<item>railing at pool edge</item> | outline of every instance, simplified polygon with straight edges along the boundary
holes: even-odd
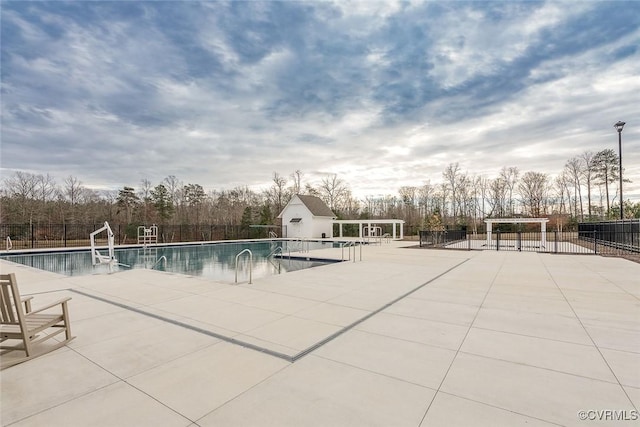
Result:
[[[304,237],[301,238],[293,239],[292,242],[297,242],[298,252],[302,253],[306,253],[310,252],[310,243],[315,240]],[[306,244],[306,250],[305,247],[305,242]]]
[[[163,267],[166,267],[167,263],[167,259],[165,255],[162,255],[155,263],[152,267],[151,269],[154,269],[162,260],[163,262],[164,260]]]
[[[348,260],[351,260],[351,248],[353,245],[353,262],[356,262],[356,241],[352,241],[348,242],[340,243],[341,247],[341,260],[345,262],[344,255],[344,247],[348,247]],[[360,248],[360,256],[359,260],[362,261],[362,250],[363,242],[358,241],[358,245]]]
[[[235,282],[237,285],[238,281],[238,258],[244,253],[249,253],[249,280],[248,284],[252,284],[252,263],[253,265],[252,258],[253,258],[252,251],[247,248],[242,251],[236,255],[235,262]]]
[[[282,246],[278,246],[267,255],[266,259],[270,262],[271,262],[273,266],[277,268],[278,274],[282,273],[281,272],[281,263],[279,259],[277,266],[272,259],[272,257],[275,261],[275,253],[280,252],[281,257],[279,258],[284,258],[284,256],[282,250]],[[291,260],[291,255],[289,250],[289,260]]]
[[[271,256],[275,257],[276,253],[279,251],[281,255],[281,258],[284,258],[282,246],[278,246],[267,255],[266,259],[273,257]],[[291,259],[291,252],[289,248],[288,255],[289,259]]]

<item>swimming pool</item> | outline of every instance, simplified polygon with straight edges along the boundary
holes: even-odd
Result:
[[[330,242],[305,242],[303,247],[299,241],[256,241],[250,242],[217,243],[173,246],[153,246],[119,249],[115,249],[115,257],[120,265],[112,267],[112,272],[143,268],[204,277],[227,282],[235,281],[235,262],[237,254],[246,249],[250,249],[253,255],[252,274],[254,278],[298,270],[327,264],[333,261],[321,261],[296,258],[290,259],[289,254],[293,257],[307,255],[300,250],[340,247],[338,243]],[[105,265],[92,266],[91,253],[87,251],[53,252],[9,255],[3,254],[0,258],[13,262],[56,273],[72,276],[110,273],[109,266]],[[238,282],[248,280],[249,268],[249,257],[245,254],[238,259]],[[283,259],[272,256],[274,251],[277,255],[284,254]]]

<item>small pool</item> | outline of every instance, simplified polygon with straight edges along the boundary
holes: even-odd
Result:
[[[303,248],[301,242],[293,241],[262,241],[260,242],[248,242],[218,243],[172,246],[154,246],[120,249],[115,249],[115,257],[119,263],[130,267],[119,265],[111,268],[112,272],[143,268],[204,277],[227,282],[235,281],[236,268],[235,264],[236,256],[245,249],[250,249],[253,255],[252,274],[254,278],[298,270],[328,264],[336,261],[310,260],[303,259],[306,254],[300,251],[340,246],[336,242],[305,242]],[[10,255],[2,254],[1,259],[56,273],[72,276],[110,273],[109,266],[105,265],[92,266],[91,251],[54,252]],[[249,267],[249,254],[243,254],[238,260],[238,282],[248,281]],[[283,258],[273,257],[274,251],[277,255],[284,254]]]

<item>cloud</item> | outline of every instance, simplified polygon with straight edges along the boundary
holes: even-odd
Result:
[[[611,25],[610,3],[592,2],[135,2],[96,2],[4,2],[2,8],[2,176],[15,169],[78,177],[87,185],[109,188],[136,186],[143,177],[157,183],[169,174],[212,190],[242,185],[269,185],[274,170],[285,176],[298,169],[309,174],[338,173],[358,195],[395,193],[400,186],[440,180],[445,165],[458,162],[471,173],[494,175],[503,165],[559,174],[567,159],[584,151],[613,148],[617,140],[611,124],[620,119],[629,123],[624,133],[626,171],[634,183],[626,194],[640,194],[640,134],[632,118],[640,116],[638,71],[640,32],[640,3],[617,2],[626,13],[616,15],[616,25]]]

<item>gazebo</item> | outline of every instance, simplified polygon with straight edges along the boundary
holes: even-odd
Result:
[[[487,234],[487,247],[491,246],[492,236],[492,225],[495,223],[539,223],[541,227],[541,243],[542,247],[546,247],[546,223],[550,220],[547,218],[500,218],[496,219],[485,219]]]
[[[399,231],[399,239],[404,239],[403,228],[404,220],[396,219],[365,219],[363,220],[334,220],[333,223],[339,225],[339,237],[343,237],[343,231],[342,224],[358,224],[359,228],[359,237],[362,238],[364,237],[363,230],[363,226],[367,225],[368,236],[372,236],[373,225],[384,224],[392,224],[393,226],[392,237],[394,240],[398,238],[397,235],[397,231]],[[399,226],[399,230],[397,230],[397,226]]]

